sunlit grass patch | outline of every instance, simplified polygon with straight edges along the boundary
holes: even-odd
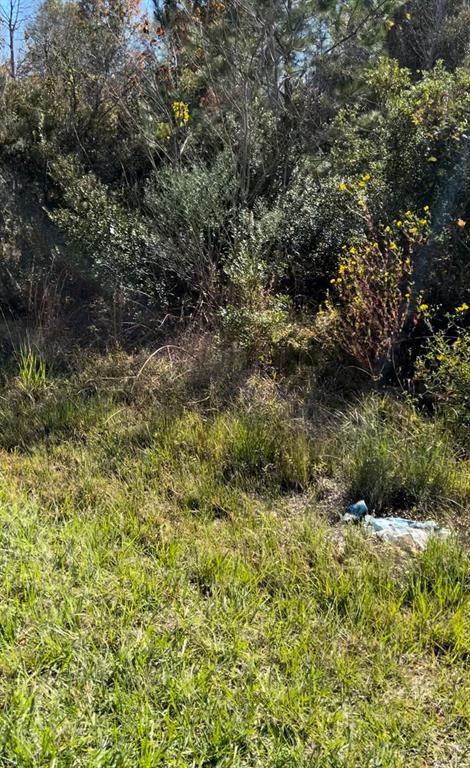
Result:
[[[470,475],[468,463],[457,456],[451,440],[439,423],[421,416],[412,408],[387,398],[371,397],[353,410],[341,428],[343,463],[351,497],[366,499],[371,508],[379,512],[384,510],[405,509],[415,506],[432,511],[453,507],[456,512],[463,511],[470,498]]]
[[[160,402],[101,386],[53,379],[33,396],[38,421],[30,421],[32,411],[8,412],[22,438],[15,450],[7,440],[0,451],[0,764],[23,766],[144,767],[165,766],[322,766],[452,766],[453,754],[468,755],[470,578],[468,559],[458,541],[434,542],[424,554],[409,558],[364,537],[358,529],[332,529],[318,509],[317,481],[322,472],[384,510],[405,490],[416,509],[430,511],[436,490],[464,517],[465,481],[462,462],[447,445],[439,426],[391,400],[365,399],[353,414],[331,413],[322,424],[293,409],[272,384],[258,381],[217,409],[172,401],[165,409]],[[69,421],[52,407],[64,400],[75,410]],[[417,450],[425,434],[432,449]],[[428,473],[438,478],[428,490]],[[15,389],[4,397],[21,397]]]

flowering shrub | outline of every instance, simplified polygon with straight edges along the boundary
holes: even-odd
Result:
[[[413,282],[413,255],[417,247],[426,240],[429,230],[429,209],[427,205],[419,215],[408,210],[403,216],[381,230],[376,227],[367,207],[367,186],[371,177],[366,173],[353,185],[341,184],[340,188],[363,213],[366,234],[349,246],[343,245],[337,273],[330,281],[331,286],[325,304],[319,314],[317,325],[323,337],[349,353],[374,376],[380,375],[389,357],[394,342],[400,337],[414,307]]]

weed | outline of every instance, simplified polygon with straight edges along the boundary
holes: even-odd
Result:
[[[44,362],[30,347],[22,346],[20,349],[18,359],[18,380],[21,387],[28,393],[34,393],[43,390],[47,385],[47,379],[46,366]]]

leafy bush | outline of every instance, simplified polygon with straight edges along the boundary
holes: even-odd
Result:
[[[228,235],[228,224],[234,203],[236,172],[229,154],[221,153],[210,166],[200,162],[188,167],[163,169],[151,177],[147,185],[145,196],[145,206],[151,218],[153,228],[158,238],[159,246],[168,266],[187,291],[202,292],[206,299],[214,287],[214,272],[217,259],[226,244]]]
[[[220,312],[223,336],[227,340],[234,342],[246,350],[251,359],[269,359],[275,347],[286,333],[289,326],[289,297],[272,294],[269,285],[269,275],[267,265],[249,250],[247,243],[240,243],[236,256],[226,265],[225,272],[230,281],[231,300]]]
[[[235,228],[234,237],[235,244],[229,256],[224,263],[224,272],[228,282],[226,289],[227,303],[219,312],[223,339],[233,343],[246,351],[249,360],[270,361],[283,350],[307,348],[312,334],[307,328],[294,321],[292,303],[289,297],[276,291],[276,287],[281,282],[286,269],[286,261],[280,253],[272,250],[281,220],[279,208],[265,209],[258,207],[259,219],[252,213],[243,211]]]
[[[50,213],[52,220],[63,230],[76,258],[76,265],[85,275],[89,275],[104,292],[111,296],[122,293],[123,298],[138,297],[141,301],[161,299],[164,294],[164,265],[159,253],[156,240],[148,221],[137,213],[127,208],[122,200],[91,173],[86,173],[73,158],[61,158],[56,161],[53,168],[53,176],[60,185],[63,196],[63,207]]]
[[[41,197],[34,194],[28,182],[28,178],[21,168],[15,168],[12,163],[0,163],[0,304],[9,317],[28,316],[32,323],[44,329],[55,316],[66,279],[57,262],[57,233],[51,225],[41,203]]]
[[[442,62],[414,82],[409,71],[399,66],[395,60],[384,59],[367,72],[366,79],[369,87],[365,99],[339,111],[333,126],[334,142],[331,161],[337,173],[348,179],[366,172],[371,173],[376,181],[380,178],[375,213],[380,212],[383,218],[392,219],[407,207],[414,210],[429,202],[441,226],[447,215],[454,216],[466,183],[462,173],[465,165],[467,120],[470,97],[470,76],[466,69],[459,69],[452,73],[446,70]]]
[[[289,189],[277,199],[276,205],[281,218],[272,243],[284,257],[286,268],[285,283],[298,302],[312,301],[317,302],[323,298],[328,281],[328,277],[335,269],[342,244],[351,241],[363,233],[363,220],[359,209],[344,205],[344,195],[339,188],[341,177],[337,176],[334,168],[323,169],[308,161],[300,162],[295,170]]]
[[[23,262],[19,245],[19,239],[18,224],[8,211],[4,210],[1,217],[0,224],[1,229],[0,252],[0,300],[3,305],[13,304],[24,299],[24,287],[21,280],[23,269]]]

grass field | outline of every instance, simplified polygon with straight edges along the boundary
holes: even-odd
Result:
[[[119,362],[95,363],[79,376],[63,381],[48,377],[39,364],[23,359],[16,374],[4,384],[0,409],[0,570],[0,766],[173,767],[264,767],[445,768],[470,766],[470,567],[464,544],[470,497],[470,466],[439,425],[419,415],[411,405],[373,394],[330,412],[294,387],[292,392],[258,374],[218,392],[208,367],[201,383],[191,366],[149,365],[141,377],[124,377]],[[378,510],[401,509],[451,522],[460,534],[449,543],[432,544],[422,556],[406,557],[334,524],[346,500],[360,493]]]

